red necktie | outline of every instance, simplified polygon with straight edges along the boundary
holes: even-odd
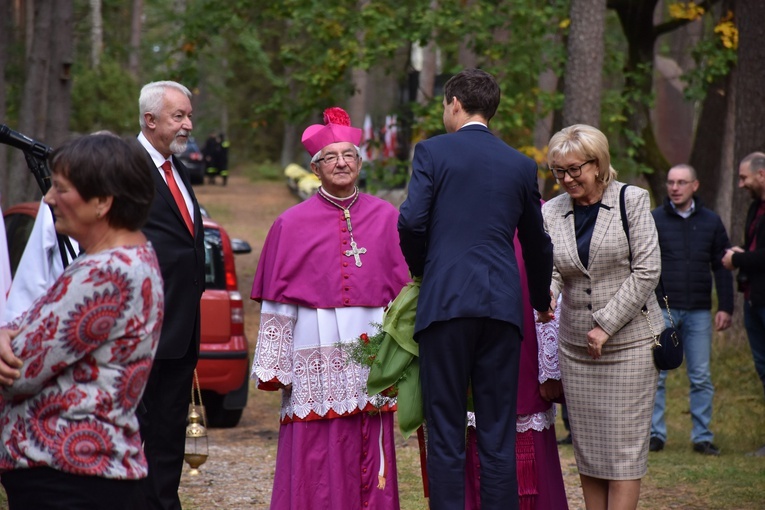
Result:
[[[193,223],[188,211],[184,198],[177,184],[172,171],[172,166],[169,160],[166,160],[161,166],[165,174],[168,187],[171,193],[192,236],[194,235]]]

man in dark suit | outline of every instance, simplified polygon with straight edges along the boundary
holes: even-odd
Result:
[[[445,83],[443,120],[447,133],[419,143],[415,148],[408,198],[401,207],[398,225],[402,250],[413,276],[423,276],[415,324],[415,337],[419,345],[424,410],[428,431],[427,465],[431,510],[464,508],[465,433],[468,387],[472,387],[481,469],[480,492],[482,510],[518,508],[515,447],[516,400],[522,321],[522,294],[513,243],[516,227],[523,249],[533,307],[541,312],[540,320],[551,320],[549,293],[552,267],[552,245],[543,228],[536,163],[496,138],[486,127],[500,103],[500,89],[492,75],[477,69],[467,69]]]
[[[173,155],[184,151],[192,127],[191,92],[183,85],[171,81],[152,82],[143,87],[139,100],[141,134],[137,138],[147,151],[147,163],[152,168],[156,191],[149,218],[143,231],[156,250],[164,282],[165,305],[163,326],[154,362],[139,412],[140,430],[149,466],[149,473],[142,485],[142,502],[137,508],[145,509],[182,510],[177,493],[183,466],[186,421],[194,369],[197,363],[200,333],[200,299],[204,289],[204,234],[200,209],[190,184],[187,168]]]

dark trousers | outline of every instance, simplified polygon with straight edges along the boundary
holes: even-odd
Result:
[[[134,501],[139,487],[139,480],[121,480],[92,476],[84,476],[67,473],[46,467],[22,469],[5,472],[0,477],[8,498],[8,510],[128,510]]]
[[[514,510],[518,508],[518,497],[515,446],[516,409],[520,347],[520,333],[517,327],[507,322],[484,318],[459,318],[432,324],[418,334],[421,382],[428,437],[427,466],[431,510],[464,509],[465,439],[468,385],[471,385],[477,425],[477,439],[481,469],[480,490],[482,510]]]
[[[194,371],[198,356],[196,345],[192,344],[184,357],[179,359],[159,359],[154,361],[138,414],[140,426],[140,431],[149,468],[148,476],[141,484],[141,503],[134,510],[181,510],[178,490],[184,462],[185,432]]]

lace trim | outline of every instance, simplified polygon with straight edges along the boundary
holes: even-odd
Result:
[[[547,323],[543,323],[535,322],[537,336],[538,350],[538,363],[539,367],[538,380],[540,384],[549,379],[561,380],[561,373],[558,356],[558,338],[560,310],[558,306],[555,311],[555,315],[553,320]],[[534,310],[535,320],[537,319],[537,312]]]
[[[285,385],[291,384],[293,371],[292,364],[292,337],[294,322],[294,317],[270,313],[261,313],[261,325],[259,330],[251,376],[265,382],[276,380]]]
[[[550,428],[554,424],[556,415],[556,406],[551,406],[551,408],[544,412],[525,415],[518,415],[516,423],[516,433],[522,433],[531,430],[540,432]]]
[[[556,406],[552,406],[548,411],[525,415],[518,415],[516,422],[516,433],[522,433],[529,430],[542,431],[547,429],[554,424],[556,415]],[[475,428],[476,424],[475,414],[472,412],[467,412],[467,426]]]
[[[260,381],[267,382],[276,379],[287,387],[282,392],[281,420],[306,419],[314,414],[323,417],[329,414],[344,415],[362,411],[369,403],[379,408],[388,405],[395,405],[396,400],[378,395],[371,397],[366,394],[366,387],[369,369],[356,364],[349,363],[345,352],[337,346],[311,347],[293,350],[292,334],[294,318],[282,315],[265,313],[262,317],[255,357],[253,372]]]

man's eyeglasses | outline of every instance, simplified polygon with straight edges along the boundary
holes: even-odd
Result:
[[[591,159],[579,165],[573,165],[566,169],[562,168],[552,168],[550,169],[555,178],[560,180],[564,179],[566,173],[573,178],[580,176],[583,167],[588,164],[596,161],[595,159]]]
[[[671,180],[667,180],[666,183],[667,187],[672,187],[677,186],[682,188],[692,183],[694,181],[678,180],[677,181]]]
[[[330,166],[336,165],[338,161],[341,156],[345,162],[349,164],[355,162],[358,156],[354,151],[353,153],[349,152],[350,153],[345,153],[340,156],[334,154],[330,154],[322,158],[315,160],[318,162],[323,162]]]

